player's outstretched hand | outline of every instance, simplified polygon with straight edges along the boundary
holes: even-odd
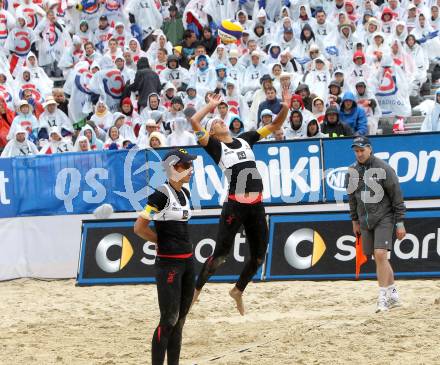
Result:
[[[209,95],[208,98],[208,103],[212,108],[216,108],[222,101],[222,96],[220,94],[216,94],[214,95]]]
[[[283,86],[282,95],[282,102],[281,104],[286,107],[290,109],[291,105],[291,94],[288,87],[287,86]]]

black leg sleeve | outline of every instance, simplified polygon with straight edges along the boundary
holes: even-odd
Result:
[[[196,285],[196,289],[199,290],[203,287],[208,280],[210,276],[214,274],[218,267],[225,262],[227,256],[234,243],[236,233],[237,233],[242,223],[239,214],[238,206],[233,202],[225,202],[223,206],[219,224],[215,249],[213,255],[206,260],[197,279]]]
[[[178,365],[179,363],[180,354],[182,342],[182,333],[187,314],[190,308],[194,292],[195,284],[195,276],[193,258],[186,260],[186,269],[182,279],[182,286],[179,318],[168,341],[167,356],[168,365]]]
[[[244,219],[244,226],[247,240],[250,250],[250,257],[244,267],[239,279],[236,284],[236,286],[239,290],[244,291],[246,287],[264,261],[268,243],[268,229],[266,220],[264,207],[260,204],[250,205],[249,204],[246,216]]]
[[[154,333],[152,341],[152,365],[163,365],[169,341],[174,328],[178,321],[181,302],[181,285],[183,269],[181,265],[165,259],[156,258],[156,277],[158,298],[161,318],[159,324]]]

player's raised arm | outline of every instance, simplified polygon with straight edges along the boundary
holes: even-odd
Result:
[[[203,128],[201,123],[204,118],[222,102],[221,95],[217,94],[213,96],[208,96],[208,103],[202,108],[192,116],[191,121],[192,127],[201,146],[207,146],[209,139],[209,133]]]

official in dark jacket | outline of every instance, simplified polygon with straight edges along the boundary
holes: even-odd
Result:
[[[150,67],[148,59],[142,56],[138,61],[137,65],[137,69],[133,83],[126,86],[124,93],[127,97],[132,92],[138,92],[138,104],[139,112],[148,105],[148,97],[151,93],[155,93],[159,94],[161,90],[161,85],[159,77]]]
[[[397,176],[395,172],[387,163],[373,155],[370,141],[367,137],[359,136],[354,139],[352,146],[357,161],[348,168],[346,183],[354,235],[362,237],[363,250],[366,256],[374,255],[379,285],[379,294],[376,312],[381,312],[400,305],[398,294],[394,282],[394,275],[393,270],[388,260],[388,251],[391,251],[393,243],[393,233],[395,228],[397,239],[401,240],[405,237],[406,233],[403,221],[406,210]]]

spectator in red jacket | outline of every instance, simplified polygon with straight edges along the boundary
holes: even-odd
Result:
[[[10,127],[15,116],[15,112],[7,107],[7,105],[4,99],[0,97],[0,149],[3,149],[7,143],[7,136],[9,132],[10,128]]]

